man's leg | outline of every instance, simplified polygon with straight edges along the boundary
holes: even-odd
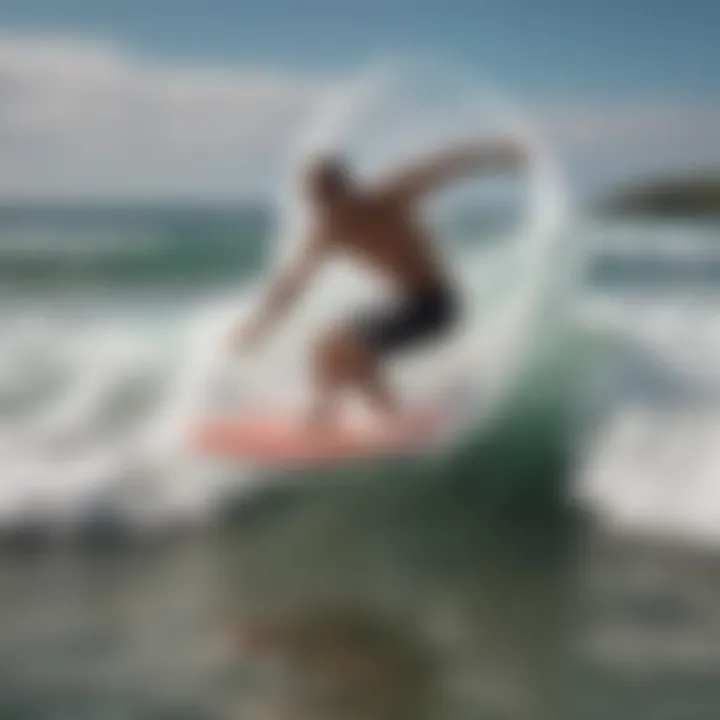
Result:
[[[332,425],[337,418],[340,391],[341,375],[340,359],[335,346],[335,340],[331,333],[320,339],[314,348],[313,367],[313,391],[314,395],[309,413],[309,421],[314,424]]]
[[[333,330],[322,338],[318,344],[315,355],[315,385],[316,399],[311,414],[311,420],[318,422],[333,422],[336,417],[342,393],[353,388],[359,391],[362,397],[378,412],[387,415],[396,411],[396,404],[388,387],[381,375],[378,361],[348,329]]]
[[[379,362],[375,359],[367,357],[357,379],[359,389],[365,400],[378,412],[383,415],[390,416],[396,413],[398,409],[397,402],[382,374]]]

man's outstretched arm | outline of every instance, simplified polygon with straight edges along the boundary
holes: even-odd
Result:
[[[382,180],[378,186],[380,192],[404,201],[411,201],[450,182],[477,174],[500,172],[518,169],[524,164],[527,154],[522,145],[516,141],[508,140],[494,142],[470,144],[456,147],[428,158],[415,165],[403,169]]]
[[[258,341],[289,312],[328,253],[329,244],[327,235],[323,232],[318,231],[311,236],[292,263],[285,268],[270,286],[259,307],[239,330],[233,340],[242,347],[249,347]]]

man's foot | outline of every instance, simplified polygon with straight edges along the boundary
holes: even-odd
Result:
[[[315,405],[308,410],[304,416],[304,424],[308,427],[313,429],[318,428],[334,428],[338,426],[338,418],[336,409],[323,405]]]

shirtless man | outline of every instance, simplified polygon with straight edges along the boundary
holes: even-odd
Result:
[[[362,188],[339,159],[330,157],[317,160],[311,165],[304,180],[304,188],[314,213],[314,228],[297,259],[271,286],[260,308],[235,338],[244,349],[252,346],[288,311],[323,262],[334,254],[343,253],[363,262],[385,277],[398,292],[400,298],[394,306],[381,312],[362,315],[340,327],[328,331],[316,344],[313,363],[316,399],[311,415],[314,420],[326,422],[334,417],[341,394],[350,389],[358,391],[375,409],[384,414],[396,412],[396,403],[382,376],[382,362],[390,354],[421,341],[436,338],[453,327],[459,316],[456,293],[440,260],[434,254],[416,214],[417,205],[427,193],[453,180],[479,172],[501,172],[518,168],[526,157],[517,142],[506,142],[459,148],[433,157]]]

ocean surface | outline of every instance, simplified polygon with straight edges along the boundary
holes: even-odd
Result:
[[[273,388],[300,370],[304,335],[289,330],[256,366],[218,351],[223,336],[246,304],[251,284],[273,253],[274,216],[264,207],[26,206],[0,208],[0,468],[0,717],[63,720],[146,718],[398,718],[712,720],[720,711],[720,423],[719,224],[713,222],[577,219],[562,231],[574,262],[557,275],[569,253],[554,256],[543,291],[547,305],[510,337],[469,327],[453,353],[466,383],[477,378],[481,408],[488,376],[496,383],[491,407],[440,456],[409,458],[310,472],[271,473],[192,456],[181,434],[202,409],[243,402],[270,377]],[[490,264],[513,226],[512,213],[489,210],[456,218],[446,229],[448,253],[460,263],[471,246]],[[344,307],[332,280],[296,319],[322,321]],[[409,370],[419,389],[431,386],[437,366]],[[469,310],[494,317],[496,297],[490,292]],[[487,281],[471,274],[468,288]]]

